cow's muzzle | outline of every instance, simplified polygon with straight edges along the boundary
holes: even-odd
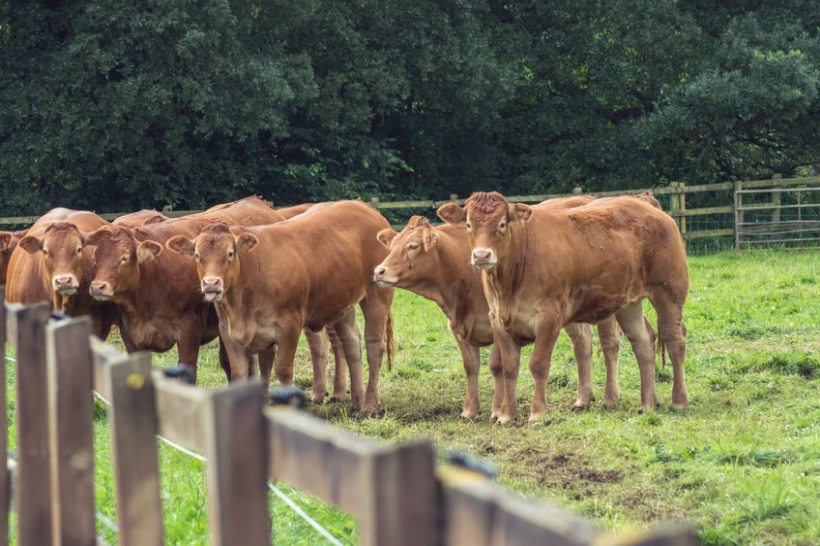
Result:
[[[398,281],[397,277],[389,275],[389,272],[386,267],[380,265],[374,269],[373,280],[380,286],[385,287],[390,286],[394,284]]]
[[[472,265],[481,269],[489,269],[493,267],[497,264],[497,258],[495,253],[492,249],[484,248],[475,248],[471,254],[471,263]]]
[[[96,300],[101,301],[106,301],[111,299],[113,295],[113,291],[108,283],[103,281],[95,281],[90,282],[89,292],[92,297]]]
[[[202,291],[204,301],[211,302],[220,301],[224,293],[224,287],[222,279],[217,277],[204,277],[201,282],[201,293]]]
[[[56,293],[62,296],[69,296],[75,294],[79,287],[79,283],[74,275],[70,274],[63,275],[58,275],[53,277],[53,288]]]

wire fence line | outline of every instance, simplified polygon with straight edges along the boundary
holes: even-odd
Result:
[[[334,546],[343,546],[345,545],[313,518],[283,491],[272,482],[268,480],[267,487],[295,513],[330,543]],[[203,463],[207,463],[207,458],[202,455],[172,441],[157,433],[156,438],[172,448]],[[115,535],[119,533],[119,529],[115,521],[101,511],[95,510],[97,518],[104,527]],[[93,394],[105,404],[110,407],[112,403],[96,390]],[[7,362],[17,364],[17,359],[6,355],[5,358]]]

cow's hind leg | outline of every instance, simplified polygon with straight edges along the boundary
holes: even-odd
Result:
[[[645,326],[641,300],[629,304],[620,310],[616,315],[618,322],[631,344],[637,359],[641,378],[641,411],[649,411],[655,409],[657,402],[655,379],[655,359],[654,344]]]
[[[342,345],[345,356],[350,377],[351,389],[351,407],[354,412],[360,411],[364,398],[364,390],[362,374],[362,355],[358,328],[356,322],[355,309],[351,306],[345,310],[341,318],[333,325]]]
[[[570,338],[573,347],[573,351],[576,362],[578,378],[577,389],[577,397],[572,410],[579,411],[586,410],[594,399],[591,377],[592,355],[592,329],[590,325],[585,323],[569,323],[564,328]]]
[[[500,399],[500,406],[497,413],[490,417],[500,424],[506,424],[514,421],[517,413],[516,384],[520,366],[520,348],[508,334],[498,324],[493,324],[493,336],[494,344],[499,350],[500,370],[497,371],[492,367],[495,378],[494,398]]]
[[[372,283],[368,288],[367,295],[360,303],[365,321],[365,340],[369,375],[363,412],[370,415],[378,414],[380,406],[378,388],[379,374],[382,360],[386,347],[389,351],[392,344],[392,325],[387,321],[393,321],[390,312],[394,290],[390,288],[381,288]]]
[[[327,352],[328,340],[324,329],[315,332],[308,328],[303,329],[309,347],[313,369],[312,392],[311,401],[316,404],[321,404],[327,393],[326,382],[328,351]]]
[[[614,315],[598,323],[597,328],[604,357],[606,372],[606,378],[603,407],[607,409],[612,409],[616,407],[620,397],[618,378],[618,367],[621,332],[616,319]]]
[[[685,359],[685,342],[683,334],[684,328],[682,321],[682,305],[672,300],[665,292],[662,291],[658,294],[653,294],[650,298],[657,314],[658,320],[658,334],[669,355],[673,368],[672,404],[674,408],[681,409],[688,407],[688,396],[685,381],[684,363]]]
[[[480,354],[479,347],[468,343],[462,340],[458,340],[458,344],[461,351],[467,382],[466,394],[463,409],[460,416],[467,419],[472,419],[478,415],[480,407],[478,388],[478,376],[480,365]]]
[[[334,356],[335,366],[335,371],[333,393],[330,401],[341,401],[345,398],[347,387],[347,379],[348,369],[343,346],[340,339],[332,325],[327,325],[326,330]],[[358,325],[356,327],[358,331]]]

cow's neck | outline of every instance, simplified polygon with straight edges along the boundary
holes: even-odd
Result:
[[[428,296],[438,304],[449,320],[457,322],[462,319],[462,315],[469,312],[476,296],[469,293],[478,287],[478,296],[481,297],[480,290],[480,278],[469,264],[469,252],[462,242],[454,240],[445,233],[441,233],[437,245],[437,250],[441,266],[440,270],[442,274],[437,283],[436,287],[437,297]]]
[[[526,226],[522,224],[509,224],[510,236],[509,245],[504,256],[499,258],[498,263],[495,268],[484,272],[485,277],[492,289],[496,298],[503,301],[513,297],[521,285],[521,281],[526,271],[529,239]]]

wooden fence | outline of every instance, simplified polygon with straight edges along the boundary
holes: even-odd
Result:
[[[7,340],[15,346],[17,458],[0,467],[0,545],[8,544],[10,498],[17,513],[17,543],[23,545],[91,545],[104,543],[95,536],[93,420],[93,391],[110,403],[119,544],[126,546],[150,546],[164,543],[156,434],[205,456],[210,543],[219,546],[269,545],[271,524],[266,485],[270,477],[311,493],[357,517],[361,544],[398,546],[449,545],[487,546],[549,544],[562,545],[599,544],[690,545],[699,542],[690,526],[663,526],[650,533],[616,538],[585,520],[552,505],[511,494],[468,467],[438,464],[432,443],[422,441],[389,446],[345,432],[294,408],[266,408],[266,394],[257,380],[208,391],[178,382],[152,369],[150,353],[124,354],[90,336],[89,318],[52,320],[48,304],[28,306],[0,304],[0,346]],[[0,417],[2,449],[8,449],[7,415]],[[2,385],[0,407],[6,412],[6,385]],[[5,358],[0,375],[5,382]]]
[[[685,240],[690,241],[701,239],[724,238],[737,240],[739,211],[744,206],[736,197],[738,191],[753,190],[758,194],[771,195],[770,201],[763,203],[757,202],[758,206],[770,205],[772,218],[779,218],[781,208],[779,188],[820,185],[820,176],[786,179],[778,178],[759,180],[690,185],[680,182],[674,182],[664,187],[630,189],[600,192],[588,191],[578,187],[570,194],[511,195],[506,198],[512,202],[536,203],[548,199],[586,193],[598,197],[635,194],[650,190],[658,197],[665,209],[676,221]],[[383,211],[402,211],[410,209],[430,210],[452,201],[463,204],[465,199],[452,194],[448,200],[419,200],[382,202],[376,197],[368,201],[376,208]],[[0,217],[0,225],[28,225],[37,220],[38,216]],[[724,201],[725,205],[704,207],[692,206],[692,202],[705,195],[711,197],[711,201]],[[200,211],[163,211],[167,216],[174,217],[182,216]],[[113,220],[126,212],[100,214],[104,219]],[[709,228],[709,223],[720,227]],[[403,225],[395,225],[398,230]]]

